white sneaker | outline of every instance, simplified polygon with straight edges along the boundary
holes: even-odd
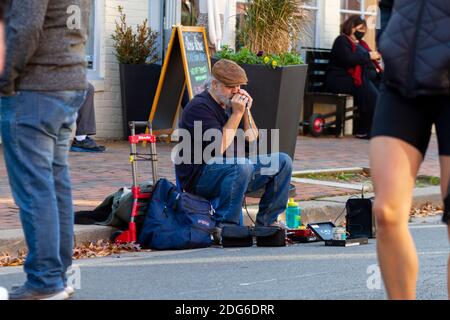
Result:
[[[67,293],[69,297],[72,297],[74,295],[75,291],[75,289],[74,288],[70,286],[66,286],[65,288],[65,292]]]

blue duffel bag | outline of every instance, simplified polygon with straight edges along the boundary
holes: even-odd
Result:
[[[160,179],[154,187],[152,198],[149,204],[143,227],[140,233],[138,241],[142,247],[160,250],[200,248],[211,246],[212,242],[212,233],[215,226],[213,215],[214,209],[209,201],[201,197],[185,192],[179,192],[174,184],[165,179]]]

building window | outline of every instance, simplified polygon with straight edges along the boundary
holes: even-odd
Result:
[[[94,56],[95,52],[94,48],[95,40],[95,0],[91,0],[90,3],[90,13],[89,20],[88,37],[86,45],[86,55],[87,65],[88,69],[93,70],[94,68]]]
[[[90,11],[88,31],[88,36],[86,44],[86,57],[88,72],[88,77],[92,79],[96,79],[100,78],[100,46],[102,31],[102,25],[104,10],[104,0],[90,0]]]
[[[378,8],[377,4],[377,0],[341,0],[341,24],[350,16],[356,14],[361,15],[368,23],[369,29],[375,29],[376,21],[377,10]]]
[[[357,14],[366,20],[368,27],[367,35],[364,39],[373,47],[375,44],[375,31],[377,23],[378,0],[341,0],[340,13],[341,26],[345,20],[352,15]]]
[[[318,45],[319,25],[318,21],[319,7],[319,0],[306,0],[304,5],[302,5],[304,12],[309,23],[304,25],[304,29],[299,36],[299,48],[317,47]]]

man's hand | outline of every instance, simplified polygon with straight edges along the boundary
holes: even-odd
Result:
[[[245,111],[245,107],[247,104],[249,100],[247,96],[243,95],[244,94],[236,93],[231,100],[232,112],[241,115],[243,115]]]
[[[241,89],[239,90],[239,94],[241,94],[247,97],[248,99],[247,108],[250,110],[252,106],[253,100],[249,93],[245,90]]]

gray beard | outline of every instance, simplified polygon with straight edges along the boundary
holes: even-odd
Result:
[[[231,107],[231,99],[226,97],[226,96],[223,95],[218,92],[216,92],[214,93],[217,98],[221,104],[225,105],[227,107]]]

